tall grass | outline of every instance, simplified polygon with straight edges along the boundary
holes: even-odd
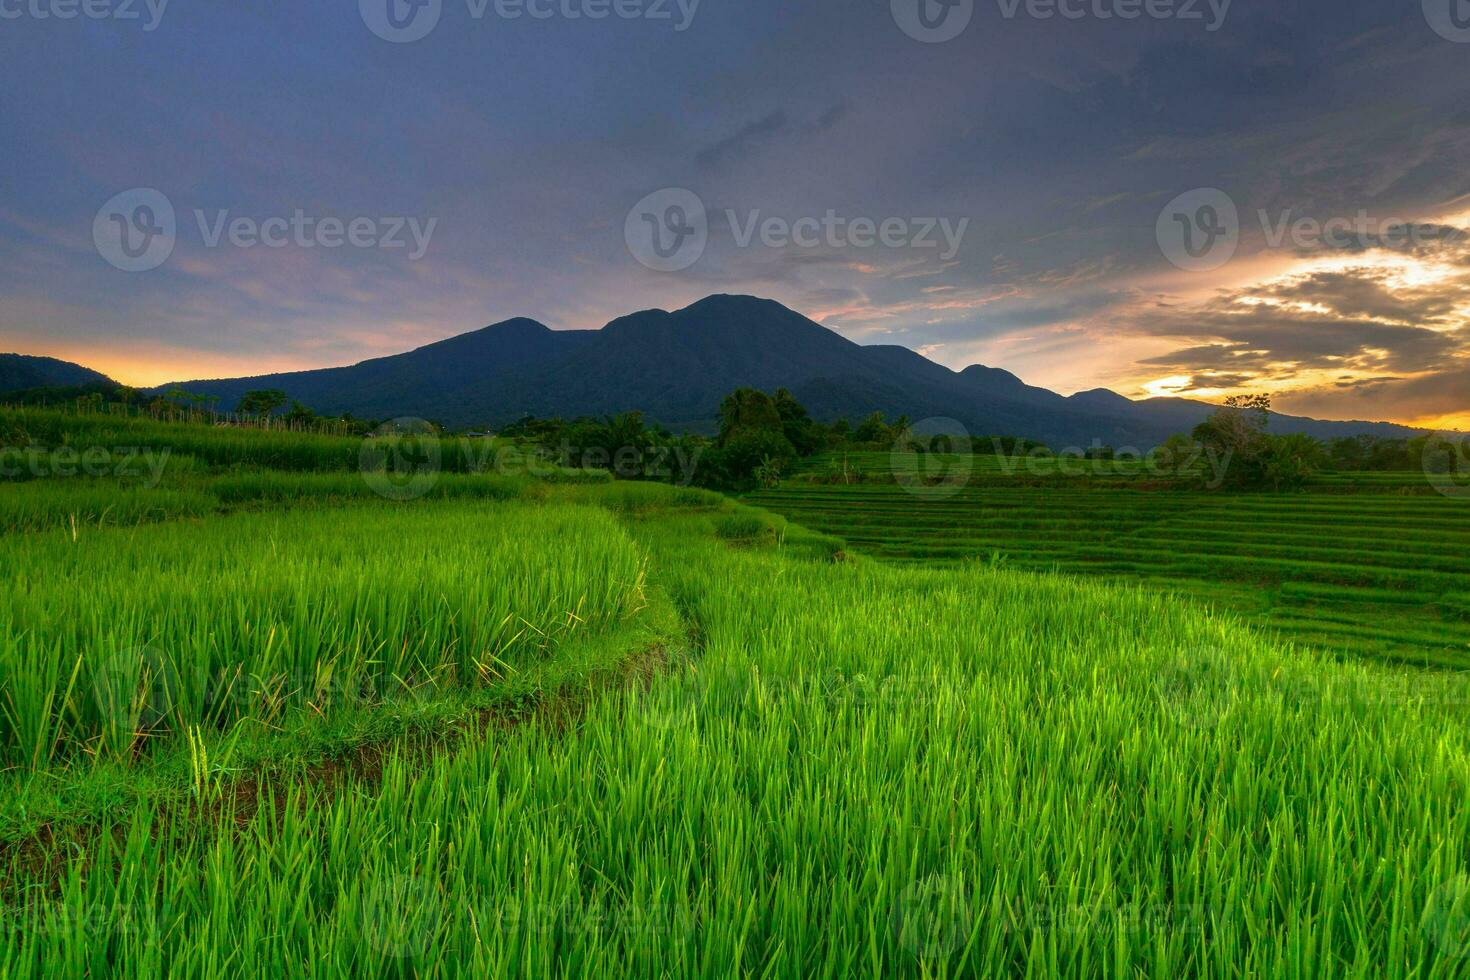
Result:
[[[201,517],[213,513],[219,502],[212,494],[200,490],[135,487],[118,481],[98,480],[43,480],[0,488],[0,533],[36,531],[57,528],[83,528],[132,525],[174,518]]]
[[[141,417],[123,417],[75,413],[50,409],[0,408],[0,433],[11,447],[41,446],[49,448],[67,447],[81,452],[96,446],[108,449],[135,448],[194,456],[212,466],[253,465],[288,470],[346,470],[358,467],[363,440],[355,438],[247,428],[220,427],[193,423],[163,422]]]
[[[522,475],[553,481],[608,480],[611,476],[567,471],[499,439],[412,436],[375,439],[182,422],[162,422],[148,418],[86,414],[50,409],[0,407],[0,475],[16,469],[16,462],[28,458],[20,452],[33,447],[79,453],[100,450],[135,449],[194,457],[211,467],[255,467],[294,472],[346,472],[369,466],[406,467],[421,466],[430,458],[434,469],[445,473]],[[32,476],[27,466],[21,466],[18,476]],[[431,446],[432,458],[423,453]]]
[[[880,559],[936,565],[1001,554],[1017,568],[1130,578],[1216,601],[1282,631],[1288,638],[1343,653],[1462,667],[1470,664],[1470,629],[1436,597],[1459,591],[1470,572],[1470,506],[1436,494],[1406,496],[1377,492],[1368,484],[1351,493],[1238,494],[1091,488],[1071,482],[1048,489],[966,485],[928,498],[891,485],[793,485],[749,495],[746,500],[815,529],[840,535],[862,552]],[[1350,627],[1336,629],[1333,619],[1343,618]]]
[[[1470,976],[1470,695],[1464,675],[1328,662],[1173,597],[1086,580],[973,564],[921,569],[843,560],[842,543],[701,491],[626,484],[558,487],[447,473],[417,505],[359,504],[368,482],[306,436],[276,454],[266,435],[189,431],[204,466],[287,465],[298,473],[242,471],[131,497],[102,480],[0,486],[0,506],[39,527],[107,500],[174,507],[319,504],[310,508],[121,527],[108,517],[0,536],[0,751],[10,828],[35,826],[31,788],[150,773],[129,763],[154,746],[188,762],[189,783],[121,804],[111,782],[39,832],[0,841],[0,974],[7,976],[483,976],[671,977],[1027,976],[1452,978]],[[294,720],[413,714],[418,695],[462,691],[581,662],[583,648],[619,645],[651,597],[680,611],[691,645],[666,651],[668,673],[588,697],[584,714],[502,719],[487,728],[447,715],[458,740],[434,733],[386,759],[332,759],[304,774],[235,770],[218,749],[235,736],[284,741]],[[981,494],[923,513],[891,487],[845,487],[837,500],[809,487],[809,514],[853,513],[844,526],[874,541],[909,524],[937,547],[999,535],[1030,498],[996,497],[1008,516],[963,513]],[[1293,520],[1407,529],[1394,546],[1452,558],[1457,528],[1430,533],[1431,501],[1400,507],[1366,498],[1340,504],[1232,504],[1245,533],[1289,536]],[[1252,556],[1218,546],[1196,514],[1167,512],[1212,555],[1274,568],[1270,540]],[[1130,523],[1099,494],[1088,513],[1028,519]],[[1400,591],[1371,583],[1349,597],[1379,609]],[[1342,586],[1319,581],[1289,592],[1315,605]],[[1463,616],[1463,587],[1423,592]]]
[[[653,578],[677,597],[703,640],[687,666],[647,692],[638,687],[600,702],[573,728],[529,727],[474,743],[428,764],[405,758],[325,794],[308,783],[263,788],[268,803],[248,811],[148,808],[102,834],[113,844],[70,859],[53,898],[29,901],[5,926],[6,967],[15,976],[105,969],[215,977],[243,970],[310,976],[377,975],[817,977],[881,976],[1464,977],[1466,860],[1470,860],[1470,726],[1443,678],[1326,663],[1276,647],[1182,603],[1096,584],[975,568],[937,571],[795,562],[778,550],[733,550],[712,538],[710,516],[694,514],[639,524],[654,553]]]
[[[608,516],[587,508],[463,505],[433,509],[386,508],[224,517],[199,527],[165,524],[125,530],[86,530],[0,538],[0,759],[33,770],[86,754],[125,758],[158,739],[174,739],[193,727],[224,730],[243,719],[271,723],[287,704],[328,711],[334,702],[473,684],[533,657],[550,656],[567,637],[605,628],[638,606],[642,585],[639,552]]]
[[[298,473],[263,470],[222,476],[210,481],[210,489],[226,504],[264,503],[275,504],[291,504],[312,501],[340,502],[381,499],[379,490],[359,473]],[[528,478],[470,474],[442,474],[424,484],[417,499],[434,500],[472,498],[495,500],[510,500],[534,494],[539,483]]]

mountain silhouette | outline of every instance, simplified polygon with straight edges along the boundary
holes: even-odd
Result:
[[[1215,406],[1185,399],[1131,400],[1102,388],[1068,397],[1026,384],[1008,371],[976,365],[957,373],[901,346],[861,346],[770,299],[717,294],[678,311],[647,310],[616,319],[599,330],[555,331],[531,319],[516,318],[412,351],[347,367],[225,380],[193,380],[162,386],[221,397],[220,407],[229,411],[247,390],[274,388],[322,413],[374,418],[424,417],[455,427],[503,425],[524,416],[597,416],[636,410],[674,429],[712,431],[722,399],[736,387],[787,388],[819,419],[860,418],[877,411],[914,420],[951,419],[977,435],[1004,434],[1042,440],[1058,448],[1101,444],[1147,448],[1202,421]],[[1273,430],[1329,436],[1363,433],[1403,437],[1414,430],[1388,423],[1319,421],[1277,415],[1272,422]]]
[[[94,384],[116,384],[104,375],[76,364],[54,358],[7,353],[0,355],[0,395],[11,394],[30,389],[46,387],[76,387]]]

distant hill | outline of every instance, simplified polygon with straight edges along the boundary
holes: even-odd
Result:
[[[555,331],[529,318],[513,319],[416,350],[347,367],[239,379],[183,381],[165,386],[221,397],[220,407],[229,411],[247,390],[275,387],[319,412],[374,418],[409,416],[430,418],[452,426],[503,425],[526,415],[575,417],[637,410],[673,428],[712,431],[722,398],[736,387],[787,388],[820,419],[860,418],[876,411],[920,420],[943,417],[957,420],[974,434],[1006,434],[1042,440],[1058,448],[1101,444],[1147,448],[1204,420],[1214,406],[1178,398],[1135,401],[1102,389],[1067,397],[1029,385],[1005,371],[976,365],[957,373],[901,346],[861,346],[772,300],[720,294],[674,312],[648,310],[614,320],[599,331]],[[1273,428],[1325,436],[1362,433],[1404,437],[1414,430],[1387,423],[1339,423],[1275,416]]]
[[[107,376],[76,364],[52,358],[17,354],[0,354],[0,396],[37,388],[77,387],[96,384],[115,385]]]

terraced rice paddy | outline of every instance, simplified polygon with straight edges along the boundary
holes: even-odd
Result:
[[[953,461],[898,460],[899,474],[925,468],[961,475],[955,486],[907,487],[894,482],[888,456],[869,455],[848,462],[872,481],[847,485],[794,480],[779,489],[753,494],[746,500],[816,530],[840,536],[858,551],[886,561],[929,564],[1000,558],[1013,568],[1127,579],[1210,601],[1279,632],[1285,639],[1330,650],[1452,666],[1470,666],[1470,498],[1434,494],[1422,474],[1401,473],[1323,476],[1302,494],[1230,494],[1127,486],[1149,478],[1135,466],[1105,464],[1095,476],[1089,463],[1049,464],[1007,475],[995,458],[977,457],[971,469]],[[808,476],[830,472],[831,460],[809,466]],[[1059,464],[1075,468],[1071,476],[1056,472]]]
[[[13,521],[0,538],[0,976],[757,977],[1285,977],[1450,980],[1470,975],[1470,691],[1463,673],[1330,658],[1284,646],[1201,604],[1104,580],[1038,574],[944,554],[941,512],[921,526],[933,554],[888,563],[841,551],[844,543],[708,492],[644,484],[546,482],[467,475],[413,500],[376,500],[292,450],[305,475],[205,463],[133,492],[125,520],[56,520],[71,504],[91,514],[114,488],[103,480],[0,482]],[[1170,492],[1070,488],[1077,535],[1121,533],[1126,517],[1088,506],[1088,494],[1162,501],[1153,523],[1193,520]],[[878,484],[845,488],[834,505],[870,517],[914,506]],[[1386,602],[1395,585],[1357,586]]]

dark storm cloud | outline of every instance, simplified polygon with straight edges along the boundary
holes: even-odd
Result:
[[[1192,344],[1140,362],[1165,374],[1187,376],[1193,389],[1253,389],[1298,380],[1301,385],[1278,396],[1278,407],[1285,411],[1337,418],[1428,418],[1465,412],[1470,402],[1470,332],[1465,313],[1470,305],[1470,271],[1418,287],[1398,280],[1384,268],[1368,267],[1313,273],[1225,294],[1201,305],[1157,305],[1138,316],[1136,327],[1150,336],[1210,341]],[[1349,372],[1321,382],[1322,372]],[[1440,253],[1440,260],[1456,258],[1456,252]]]
[[[1256,291],[1257,297],[1316,304],[1328,308],[1333,314],[1346,318],[1366,317],[1374,320],[1411,324],[1444,321],[1470,298],[1466,283],[1438,284],[1432,289],[1394,289],[1388,284],[1388,273],[1357,270],[1344,272],[1321,272],[1301,276],[1282,284],[1275,284]]]
[[[1406,379],[1392,376],[1384,376],[1372,378],[1354,378],[1348,377],[1340,378],[1332,383],[1333,388],[1344,391],[1363,391],[1381,388],[1388,385],[1400,384]]]
[[[1356,248],[1342,268],[1291,275],[1223,293],[1206,302],[1192,305],[1157,303],[1139,312],[1133,324],[1144,335],[1210,340],[1142,360],[1144,365],[1193,374],[1249,371],[1278,380],[1312,370],[1343,368],[1361,372],[1420,374],[1437,372],[1470,351],[1470,327],[1466,327],[1466,311],[1470,309],[1470,272],[1437,274],[1424,281],[1403,273],[1419,268],[1417,262],[1405,265],[1392,235],[1372,241],[1373,248]],[[1470,246],[1462,228],[1437,225],[1416,257],[1433,268],[1455,268]],[[1356,391],[1377,390],[1381,387],[1353,386]]]
[[[735,166],[751,155],[785,137],[796,135],[818,135],[840,123],[850,112],[850,105],[845,101],[839,101],[824,110],[809,122],[792,120],[784,109],[774,111],[741,127],[735,132],[695,152],[694,161],[696,170],[705,173]]]
[[[1440,259],[1453,255],[1463,262],[1470,254],[1470,236],[1464,229],[1439,223],[1401,223],[1380,230],[1374,227],[1361,231],[1355,228],[1339,228],[1320,234],[1320,241],[1315,247],[1303,249],[1304,254],[1316,251],[1331,253],[1358,254],[1379,250],[1388,250],[1419,257]],[[1363,219],[1346,216],[1335,219],[1345,223]],[[1276,219],[1279,227],[1288,223],[1284,217]]]
[[[712,170],[737,162],[746,155],[788,129],[788,119],[785,111],[779,110],[744,126],[735,133],[697,152],[694,157],[695,166],[701,170]]]
[[[980,315],[987,329],[998,332],[1070,323],[1085,319],[1100,311],[1116,307],[1125,301],[1120,294],[1104,293],[1083,294],[1049,302],[1011,302],[1001,301],[985,306]],[[959,339],[967,332],[963,326],[952,326],[946,331],[948,339]],[[975,335],[972,327],[968,332]]]
[[[1203,372],[1194,376],[1194,383],[1195,387],[1222,389],[1226,390],[1249,387],[1257,383],[1259,379],[1258,375],[1245,373],[1209,372]]]
[[[146,35],[110,24],[10,21],[0,35],[0,134],[8,165],[0,193],[0,337],[37,350],[57,339],[145,356],[291,357],[314,364],[350,362],[523,313],[560,326],[596,326],[633,308],[676,305],[711,290],[763,292],[861,331],[876,323],[915,346],[985,341],[1013,332],[1037,334],[1081,326],[1178,340],[1179,348],[1244,345],[1292,360],[1421,364],[1446,353],[1424,329],[1452,325],[1458,296],[1412,295],[1362,275],[1284,285],[1271,300],[1320,304],[1325,314],[1143,306],[1135,279],[1164,267],[1152,234],[1159,207],[1182,190],[1224,187],[1243,208],[1330,215],[1429,208],[1470,190],[1467,50],[1429,31],[1415,2],[1236,2],[1219,32],[1180,22],[1010,18],[981,2],[970,30],[948,44],[917,44],[897,28],[886,4],[704,3],[687,31],[623,20],[472,21],[453,3],[436,32],[416,44],[388,44],[368,32],[353,5],[264,1],[246,5],[172,5],[159,29]],[[422,263],[354,250],[239,253],[182,240],[168,266],[132,277],[101,263],[89,239],[97,206],[128,187],[158,187],[190,222],[193,208],[224,209],[262,219],[300,206],[322,215],[417,215],[441,220]],[[972,222],[957,258],[863,250],[734,249],[718,230],[704,259],[682,274],[655,275],[632,261],[621,234],[632,204],[663,187],[690,187],[710,206],[784,216],[941,217]],[[1209,358],[1198,369],[1240,376],[1241,365]]]
[[[836,124],[849,114],[851,107],[845,100],[835,104],[823,112],[816,121],[813,128],[817,132],[825,131]]]
[[[1146,359],[1143,363],[1186,370],[1227,369],[1243,367],[1293,369],[1352,367],[1361,370],[1409,372],[1431,370],[1460,348],[1464,339],[1429,329],[1388,324],[1371,320],[1339,318],[1261,305],[1236,304],[1189,311],[1183,318],[1177,313],[1139,317],[1138,326],[1143,332],[1157,336],[1188,336],[1220,338],[1221,343],[1184,348],[1171,354]]]

